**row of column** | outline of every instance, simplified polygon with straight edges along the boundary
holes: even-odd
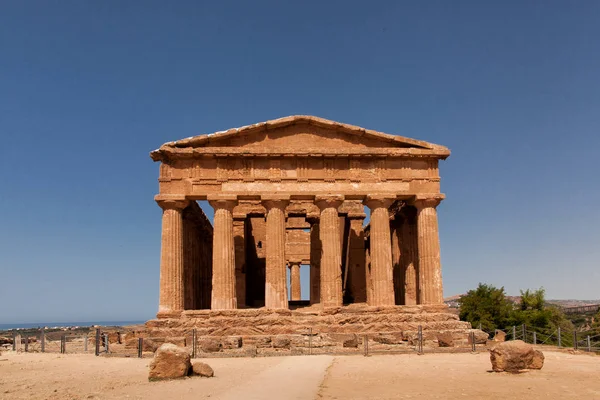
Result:
[[[341,237],[339,225],[338,208],[344,201],[343,195],[316,196],[315,203],[320,209],[319,221],[312,224],[311,241],[318,237],[320,254],[311,254],[311,282],[316,282],[312,274],[319,273],[319,288],[311,287],[311,302],[320,302],[323,307],[338,307],[343,305]],[[236,291],[236,271],[233,226],[233,209],[237,204],[237,196],[220,194],[207,198],[214,210],[211,308],[215,310],[234,309],[238,306]],[[370,234],[370,271],[365,269],[365,275],[370,286],[366,291],[368,304],[382,306],[395,305],[389,209],[396,196],[369,195],[363,203],[371,209]],[[163,210],[159,314],[179,311],[184,309],[183,233],[182,212],[189,202],[162,200],[158,202]],[[288,297],[286,279],[285,234],[285,209],[289,202],[289,196],[267,195],[260,198],[266,210],[266,236],[265,307],[273,309],[288,308]],[[417,212],[418,279],[421,304],[443,303],[437,215],[436,209],[439,199],[428,198],[415,200]],[[300,299],[299,265],[291,264],[292,300]]]

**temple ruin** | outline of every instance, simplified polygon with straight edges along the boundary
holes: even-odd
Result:
[[[162,209],[162,241],[160,267],[160,292],[157,319],[146,323],[155,335],[185,335],[184,328],[195,327],[206,336],[291,334],[309,326],[321,332],[365,332],[415,329],[418,322],[438,321],[431,329],[463,331],[468,327],[446,311],[443,299],[437,207],[444,196],[440,191],[439,161],[449,157],[450,151],[443,146],[310,116],[291,116],[243,127],[166,143],[151,153],[151,159],[160,162],[159,193],[154,199]],[[309,268],[309,298],[301,300],[300,268]],[[206,200],[215,211],[212,225],[196,202]],[[349,311],[358,319],[351,323],[341,321]]]

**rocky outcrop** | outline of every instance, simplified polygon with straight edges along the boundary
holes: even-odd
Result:
[[[185,348],[182,348],[170,343],[165,343],[158,348],[152,361],[149,367],[149,373],[148,377],[150,381],[182,378],[188,375],[191,368],[190,355]]]
[[[520,340],[514,340],[516,341],[501,342],[490,349],[490,357],[493,371],[498,372],[518,372],[522,370],[533,369],[542,369],[544,361],[544,356],[542,352],[534,349],[532,345],[526,343]]]

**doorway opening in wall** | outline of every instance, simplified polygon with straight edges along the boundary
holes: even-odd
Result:
[[[286,268],[287,272],[287,279],[286,277],[288,296],[288,301],[290,309],[294,309],[309,306],[310,304],[310,265],[306,264],[299,264],[299,278],[296,283],[292,283],[292,268],[298,268],[289,266],[291,267]],[[300,287],[300,295],[298,299],[297,293],[294,289],[293,285],[299,285]]]

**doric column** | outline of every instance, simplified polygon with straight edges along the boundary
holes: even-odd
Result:
[[[208,196],[209,203],[214,209],[212,267],[212,282],[211,309],[215,310],[234,309],[238,308],[237,307],[235,272],[235,259],[233,229],[233,220],[232,211],[237,202],[236,195],[219,195]]]
[[[321,244],[319,236],[319,228],[320,226],[318,217],[311,220],[310,243],[310,268],[309,272],[310,276],[310,304],[316,304],[320,302],[320,273],[321,251]]]
[[[341,246],[338,210],[344,199],[342,195],[331,195],[329,196],[317,196],[315,202],[321,211],[319,231],[322,249],[322,253],[320,269],[320,301],[323,307],[337,307],[342,306],[343,302],[342,294],[341,263]]]
[[[290,267],[290,289],[291,293],[290,300],[295,301],[301,300],[301,290],[300,273],[300,269],[301,261],[293,260],[295,261],[289,261]]]
[[[371,268],[371,278],[373,289],[372,299],[370,305],[379,306],[395,305],[394,294],[390,230],[389,213],[388,209],[396,198],[383,195],[369,195],[365,201],[365,205],[369,207],[371,211],[370,226],[370,246]]]
[[[350,292],[353,299],[354,303],[363,303],[367,301],[366,296],[366,278],[365,263],[366,259],[365,248],[365,242],[363,229],[364,219],[367,216],[363,213],[349,213],[348,218],[350,222],[349,255],[349,266]]]
[[[391,243],[392,264],[393,276],[393,280],[395,303],[397,305],[404,305],[405,293],[405,276],[401,261],[402,255],[402,247],[400,231],[401,231],[401,217],[398,215],[393,215],[390,221]]]
[[[418,261],[418,245],[416,223],[416,212],[415,208],[411,206],[403,207],[400,218],[402,218],[400,229],[401,255],[401,264],[404,275],[404,305],[417,305],[419,297],[418,294],[419,290]]]
[[[440,257],[440,249],[438,227],[438,221],[436,208],[442,198],[438,197],[431,198],[417,198],[414,205],[417,209],[417,223],[418,247],[419,269],[419,288],[420,304],[439,304],[443,303],[443,290]]]
[[[269,309],[288,309],[288,304],[285,247],[286,230],[285,232],[285,208],[289,202],[289,196],[270,195],[262,197],[262,204],[267,209],[266,226],[266,259],[265,282],[265,307]]]
[[[246,225],[246,214],[234,214],[233,227],[235,254],[235,266],[236,286],[237,308],[242,308],[246,306],[246,262],[245,258],[246,252],[246,241],[245,237]]]
[[[158,314],[164,313],[181,312],[184,308],[184,250],[183,245],[184,237],[182,211],[189,204],[187,200],[158,200],[157,202],[163,210],[162,223],[161,248],[160,283],[159,304]]]
[[[184,248],[184,310],[195,309],[195,297],[196,291],[195,282],[195,276],[197,272],[198,263],[196,262],[195,251],[195,246],[197,239],[197,230],[194,223],[188,215],[187,217],[184,211],[183,222]]]

